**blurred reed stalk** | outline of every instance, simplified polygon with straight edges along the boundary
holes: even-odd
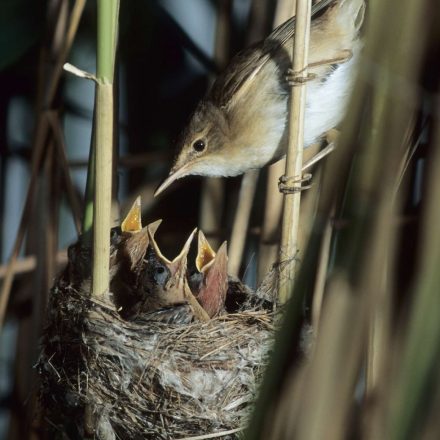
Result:
[[[304,136],[304,121],[306,98],[306,83],[299,83],[292,86],[289,116],[289,132],[285,174],[290,181],[301,180],[302,176]],[[306,80],[308,73],[307,65],[310,34],[311,8],[311,0],[296,0],[296,27],[293,51],[292,70],[298,79]],[[284,201],[280,256],[280,261],[295,256],[298,249],[297,241],[299,224],[299,214],[301,194],[299,189],[291,194],[284,194]],[[293,258],[284,270],[280,272],[280,277],[283,277],[283,282],[279,283],[280,289],[278,294],[281,302],[286,302],[293,289],[296,266],[296,258]],[[302,183],[295,184],[300,187]]]
[[[112,188],[112,167],[114,123],[115,119],[114,112],[114,77],[118,27],[119,0],[98,0],[97,72],[96,77],[96,92],[94,162],[95,162],[94,179],[93,235],[93,244],[92,295],[98,297],[103,295],[109,290],[109,260],[110,250],[109,233],[111,226]]]
[[[230,274],[238,276],[242,262],[244,250],[248,234],[249,221],[255,196],[260,170],[252,170],[245,173],[242,178],[239,193],[237,207],[235,213],[228,252],[228,270]],[[270,2],[267,0],[253,0],[251,6],[246,45],[246,47],[266,37],[266,32],[267,18],[269,11]]]
[[[438,54],[440,50],[440,12],[427,1],[409,0],[384,2],[370,1],[366,43],[355,88],[338,147],[329,157],[310,240],[291,297],[286,306],[285,316],[247,435],[253,439],[330,439],[355,438],[380,439],[439,438],[438,413],[440,398],[440,309],[438,305],[440,254],[439,200],[440,196],[440,108],[438,94],[440,87]],[[423,222],[418,234],[410,238],[401,233],[401,217],[406,211],[404,200],[412,200],[413,187],[399,184],[418,141],[408,142],[408,129],[422,126],[424,141],[428,146],[424,172],[412,179],[422,179]],[[319,323],[319,330],[310,341],[306,357],[301,344],[301,326],[304,321],[303,303],[309,304],[318,287],[324,293],[322,313],[313,320]],[[402,250],[410,240],[418,240],[415,270],[411,255],[402,266]],[[414,270],[414,281],[410,289],[400,283],[408,270]],[[429,115],[427,130],[424,124],[414,124],[415,118],[426,120],[426,111]],[[320,257],[330,261],[329,265],[319,263]],[[334,210],[337,223],[330,221]],[[329,241],[333,245],[327,259]],[[315,283],[318,264],[319,283]]]
[[[220,243],[220,238],[221,223],[223,215],[224,195],[224,188],[225,184],[224,179],[207,177],[203,179],[202,188],[199,219],[200,227],[208,237],[211,236],[210,241],[213,248],[217,249]],[[232,0],[217,0],[217,16],[214,55],[215,64],[221,69],[225,67],[229,59],[229,53],[231,24]],[[210,84],[215,80],[214,75],[210,79]]]
[[[258,268],[257,281],[259,284],[278,258],[279,248],[279,234],[280,224],[283,202],[283,197],[278,188],[278,180],[280,175],[282,175],[285,169],[285,158],[269,166],[266,181],[266,190],[265,209],[258,253]],[[295,0],[278,0],[277,2],[273,24],[273,28],[275,28],[290,18],[292,13],[295,9]]]
[[[38,354],[39,339],[43,324],[48,292],[56,270],[56,258],[59,206],[61,195],[61,182],[67,191],[71,181],[66,162],[59,163],[56,159],[60,153],[58,134],[52,123],[53,118],[59,119],[60,105],[58,98],[62,67],[73,43],[86,0],[77,0],[69,11],[69,1],[53,0],[47,6],[47,37],[41,45],[37,82],[36,107],[36,123],[33,134],[29,184],[17,234],[14,244],[12,254],[5,268],[0,301],[0,329],[2,329],[16,270],[21,265],[18,256],[25,242],[25,252],[35,253],[33,273],[24,282],[22,287],[32,305],[30,312],[19,315],[16,348],[14,383],[14,399],[19,402],[27,402],[26,406],[18,405],[12,409],[9,427],[9,438],[34,438],[41,422],[38,412],[35,382],[36,371],[32,368]],[[69,193],[68,200],[72,208],[76,205]]]
[[[237,209],[235,213],[228,254],[228,272],[232,275],[238,276],[240,270],[245,244],[246,242],[250,216],[252,208],[259,175],[259,170],[252,170],[247,172],[246,172],[242,178],[239,192]]]
[[[440,281],[439,271],[440,263],[440,229],[439,225],[440,211],[438,202],[440,197],[440,68],[439,64],[440,42],[440,11],[428,0],[416,2],[407,0],[399,13],[400,23],[406,23],[403,32],[400,36],[405,52],[401,49],[396,53],[389,47],[392,71],[406,69],[405,80],[412,79],[426,80],[421,88],[418,83],[409,82],[404,98],[404,105],[408,106],[424,98],[423,105],[428,103],[429,125],[427,133],[428,155],[425,161],[426,171],[421,228],[417,251],[417,268],[412,286],[409,290],[407,319],[400,325],[393,344],[397,348],[386,383],[388,392],[384,396],[383,414],[379,414],[375,421],[378,434],[390,439],[420,438],[421,434],[425,432],[426,438],[439,438],[440,431],[437,419],[437,428],[433,430],[428,416],[434,409],[438,409],[436,402],[440,385],[438,372],[440,368],[440,312],[439,303]]]
[[[258,282],[262,281],[275,262],[279,259],[281,222],[283,206],[283,194],[279,191],[278,184],[279,177],[284,173],[286,165],[285,158],[269,166],[267,175],[266,188],[265,210],[260,240],[258,260]],[[300,211],[298,247],[302,252],[306,247],[313,218],[316,211],[317,199],[319,192],[319,185],[321,178],[319,171],[313,175],[313,187],[302,196],[305,201],[305,205]],[[292,11],[296,10],[296,0],[279,0],[276,7],[274,23],[274,28],[278,26],[287,20],[292,16]],[[315,144],[305,149],[303,153],[304,165],[313,158],[319,151],[321,144]]]
[[[109,277],[110,243],[109,237],[111,226],[113,174],[113,152],[114,144],[113,139],[115,132],[114,126],[115,120],[114,89],[115,65],[118,35],[119,0],[98,0],[97,7],[97,57],[96,88],[93,131],[87,179],[85,212],[83,225],[85,234],[90,230],[89,218],[91,210],[93,214],[93,246],[92,285],[91,296],[97,298],[104,296],[109,290]],[[95,410],[92,405],[86,404],[84,410],[84,429],[86,438],[94,438],[96,429]],[[91,208],[88,198],[93,192],[93,205]]]
[[[49,144],[48,140],[48,136],[50,129],[48,118],[48,112],[52,107],[60,82],[62,71],[62,67],[65,62],[74,40],[85,4],[85,0],[76,0],[71,11],[65,37],[63,43],[58,52],[54,63],[49,74],[49,80],[45,81],[43,76],[41,80],[40,106],[33,138],[30,178],[27,194],[17,234],[10,259],[9,259],[0,294],[0,329],[2,329],[12,286],[14,275],[14,270],[20,250],[22,246],[31,217],[31,211],[36,192],[38,178],[42,165],[46,150]]]

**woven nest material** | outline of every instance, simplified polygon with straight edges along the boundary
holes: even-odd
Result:
[[[204,323],[193,323],[186,325],[172,325],[156,321],[154,313],[135,321],[124,320],[118,313],[110,296],[100,301],[93,300],[80,289],[73,287],[67,278],[62,276],[52,290],[47,324],[39,366],[42,379],[41,397],[46,419],[51,427],[53,437],[58,432],[61,438],[82,438],[90,424],[96,438],[105,439],[121,438],[126,439],[176,439],[227,431],[237,431],[221,438],[237,438],[248,417],[271,345],[273,333],[273,313],[269,308],[245,307],[238,313],[226,314]],[[84,421],[84,413],[91,416]]]

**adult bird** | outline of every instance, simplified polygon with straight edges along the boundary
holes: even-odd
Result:
[[[181,137],[178,154],[169,175],[156,191],[155,195],[159,194],[176,180],[189,175],[217,176],[235,176],[252,169],[258,169],[279,159],[286,153],[288,108],[292,80],[287,73],[290,67],[296,19],[291,18],[272,32],[265,40],[241,52],[234,57],[226,69],[216,80],[211,89],[198,105]],[[304,136],[304,143],[306,147],[314,143],[339,124],[344,116],[347,102],[351,90],[362,45],[359,32],[363,21],[365,6],[365,0],[322,0],[313,6],[310,40],[307,91]]]

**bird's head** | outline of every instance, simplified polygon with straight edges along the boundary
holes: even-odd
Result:
[[[164,256],[159,248],[157,243],[154,238],[154,232],[148,231],[150,245],[145,260],[145,267],[142,282],[142,288],[145,293],[145,311],[152,311],[156,309],[181,303],[186,301],[187,283],[186,277],[187,257],[196,229],[193,231],[178,256],[171,261]]]
[[[123,259],[125,261],[124,268],[126,270],[132,271],[141,264],[149,244],[149,233],[154,234],[163,220],[158,220],[142,228],[141,215],[141,198],[138,196],[131,207],[126,216],[121,223],[120,228],[113,228],[111,232],[111,244],[110,267],[111,271],[117,267]]]
[[[161,193],[176,180],[189,175],[198,175],[216,177],[236,175],[231,166],[231,158],[229,154],[231,136],[230,127],[225,109],[218,107],[210,101],[202,101],[197,108],[182,135],[178,144],[178,153],[173,166],[170,171],[168,176],[155,192],[155,197]]]
[[[227,242],[222,243],[216,254],[212,249],[202,231],[199,231],[198,240],[198,250],[196,260],[196,267],[198,272],[191,276],[195,278],[192,284],[193,292],[200,304],[210,317],[218,315],[224,307],[228,285],[227,262],[228,264],[227,249]]]
[[[121,230],[124,238],[123,243],[123,248],[125,256],[128,258],[132,270],[141,263],[144,257],[150,241],[150,235],[153,236],[157,230],[162,221],[163,220],[158,220],[149,224],[148,226],[142,227],[141,216],[141,201],[139,196],[138,196],[127,215],[121,224]]]

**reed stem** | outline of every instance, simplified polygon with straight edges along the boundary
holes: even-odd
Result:
[[[117,21],[119,9],[119,0],[98,0],[98,7],[97,73],[95,135],[95,172],[94,195],[93,224],[93,268],[92,295],[96,297],[102,296],[108,289],[109,283],[109,258],[110,250],[109,233],[111,225],[112,177],[113,139],[114,110],[113,99],[113,87],[117,34]]]
[[[290,103],[289,126],[289,143],[287,154],[285,176],[301,179],[302,171],[304,136],[304,120],[306,97],[306,86],[304,82],[293,85]],[[311,0],[296,0],[296,29],[294,41],[292,69],[296,78],[305,80],[308,74],[307,63],[310,34]],[[295,256],[298,247],[297,245],[301,194],[299,191],[291,194],[285,194],[282,227],[282,234],[280,256],[281,261]],[[281,302],[286,302],[294,285],[294,277],[296,270],[296,258],[293,259],[280,274],[284,281],[280,285],[279,297]]]
[[[251,170],[244,174],[242,180],[239,194],[238,207],[234,220],[233,228],[231,236],[229,251],[229,255],[228,272],[232,275],[238,276],[241,264],[245,243],[246,241],[250,215],[252,207],[259,174],[259,170]]]

